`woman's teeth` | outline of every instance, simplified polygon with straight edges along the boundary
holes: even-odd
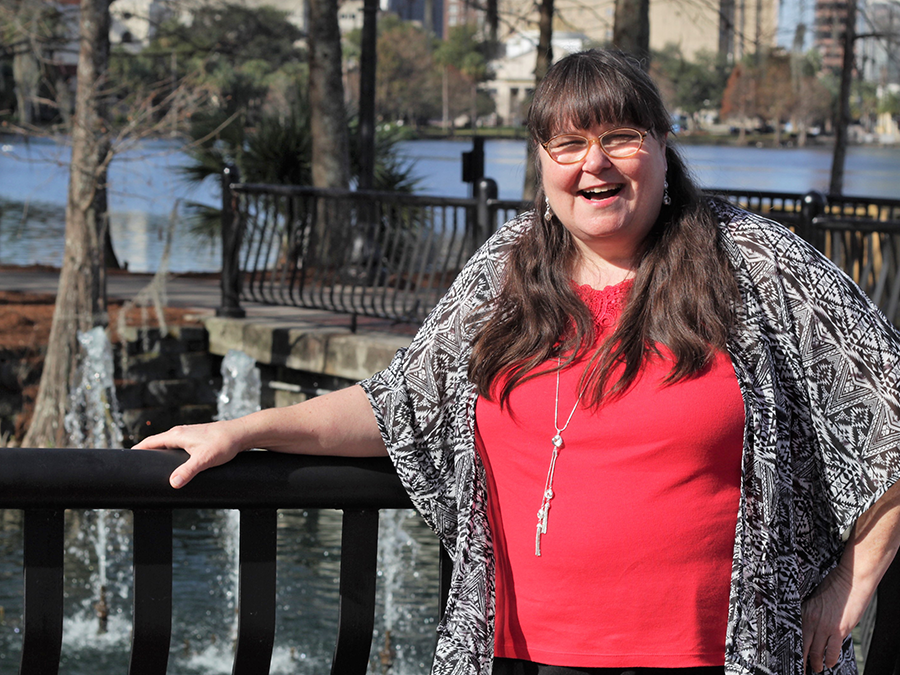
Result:
[[[603,187],[600,187],[582,190],[578,193],[588,199],[603,199],[611,197],[618,193],[621,189],[621,186],[607,186]]]

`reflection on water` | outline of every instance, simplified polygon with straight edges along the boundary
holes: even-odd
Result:
[[[47,139],[25,139],[8,136],[0,147],[0,264],[33,264],[60,265],[64,246],[65,215],[70,147]],[[116,157],[110,166],[108,191],[110,227],[114,248],[121,263],[136,272],[156,272],[161,259],[171,210],[177,199],[213,204],[217,203],[217,194],[212,185],[188,186],[179,177],[178,168],[187,162],[181,144],[170,141],[152,141]],[[191,236],[182,217],[176,224],[175,241],[169,267],[172,272],[199,271],[215,271],[221,268],[221,250],[218,244]]]
[[[168,672],[173,675],[224,675],[231,672],[234,644],[236,569],[231,546],[237,542],[233,513],[213,510],[176,510],[173,517],[173,628]],[[283,510],[278,517],[277,626],[271,672],[275,675],[318,675],[329,671],[337,630],[341,513],[333,510]],[[96,511],[70,511],[66,517],[65,586],[65,617],[61,672],[70,675],[110,675],[127,672],[131,635],[131,517],[129,512],[109,512],[110,533],[107,537],[106,575],[110,586],[108,631],[101,634],[94,606],[96,596],[94,588],[100,562],[90,536],[97,525]],[[406,511],[385,515],[402,543],[396,546],[389,564],[380,557],[377,587],[376,628],[369,671],[374,675],[384,673],[380,653],[388,624],[395,656],[392,675],[427,672],[433,651],[438,610],[438,542],[418,517]],[[22,640],[22,512],[0,509],[0,675],[17,672]],[[386,599],[386,579],[393,579],[397,592]],[[392,616],[385,619],[387,605]]]
[[[57,267],[61,265],[65,239],[65,206],[39,202],[23,203],[0,198],[0,264],[26,265],[35,264]],[[162,258],[170,216],[140,211],[111,211],[110,216],[111,237],[120,264],[135,272],[156,272]],[[209,272],[221,269],[221,247],[219,242],[196,238],[191,235],[184,220],[177,221],[173,235],[175,243],[172,249],[169,267],[172,272]]]

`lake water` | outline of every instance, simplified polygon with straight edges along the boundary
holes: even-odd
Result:
[[[0,264],[61,264],[64,241],[64,214],[67,190],[69,147],[47,139],[0,138]],[[181,180],[176,169],[187,161],[176,141],[154,141],[114,159],[109,174],[110,225],[116,254],[132,271],[153,272],[159,268],[170,215],[178,200],[190,200],[208,204],[218,203],[218,191],[213,182],[192,188]],[[682,150],[700,182],[705,187],[796,192],[827,189],[831,163],[831,148],[778,149],[749,147],[685,145]],[[468,197],[470,187],[461,181],[461,155],[472,148],[469,140],[427,140],[404,142],[401,147],[405,156],[415,163],[415,174],[420,178],[419,192],[426,195]],[[846,165],[845,194],[858,196],[900,198],[900,147],[850,147]],[[487,140],[485,174],[497,181],[501,199],[520,199],[524,177],[525,145],[524,140]],[[191,237],[180,216],[175,222],[175,244],[169,264],[171,272],[220,270],[219,244]]]

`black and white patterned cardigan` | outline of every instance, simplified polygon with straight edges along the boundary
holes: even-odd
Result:
[[[745,403],[746,416],[740,508],[737,524],[726,646],[726,672],[801,675],[800,603],[839,559],[842,533],[900,476],[900,336],[857,287],[816,250],[780,225],[716,201],[723,244],[735,268],[743,301],[740,328],[728,346]],[[527,214],[509,222],[475,254],[406,350],[399,351],[389,368],[362,383],[370,399],[387,448],[416,507],[454,557],[454,572],[445,616],[439,627],[433,675],[487,675],[491,672],[494,614],[494,570],[487,514],[484,470],[474,450],[474,411],[476,395],[466,374],[471,338],[487,313],[484,306],[500,289],[507,251],[531,221]],[[849,638],[835,673],[856,673]]]

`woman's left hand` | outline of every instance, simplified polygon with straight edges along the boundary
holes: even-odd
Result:
[[[832,668],[838,663],[844,641],[859,621],[877,589],[879,583],[900,547],[900,482],[897,482],[858,519],[852,529],[838,564],[802,604],[803,664],[808,663],[813,672],[821,672],[825,667]]]
[[[843,558],[841,563],[833,569],[811,595],[802,603],[803,664],[806,664],[808,658],[810,667],[814,672],[822,672],[823,668],[832,668],[837,664],[841,656],[842,644],[861,618],[873,595],[860,590],[858,583],[854,588],[852,572],[845,566]]]

